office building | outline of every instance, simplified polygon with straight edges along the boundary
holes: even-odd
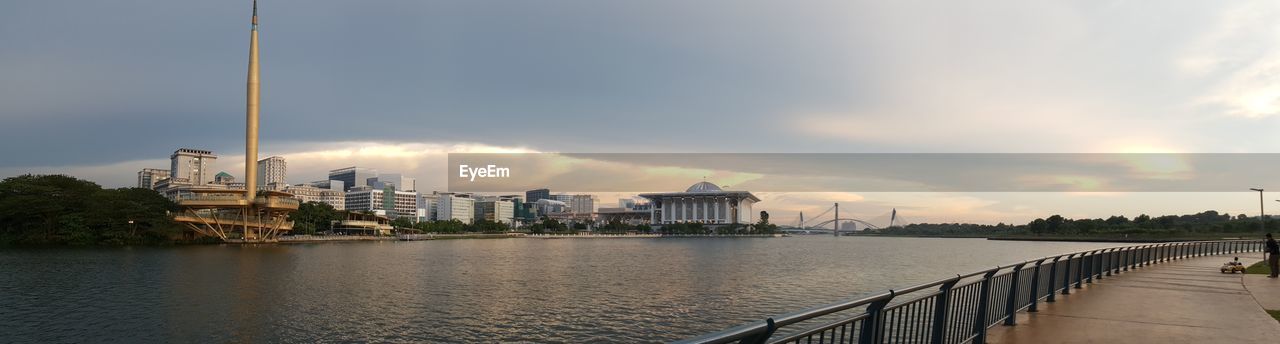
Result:
[[[319,188],[324,189],[340,191],[344,191],[346,188],[344,187],[345,183],[341,181],[335,180],[321,180],[319,181],[314,181],[298,185],[305,185]]]
[[[345,168],[333,170],[329,171],[329,180],[333,180],[342,181],[344,186],[344,191],[350,192],[353,188],[365,186],[370,186],[368,183],[369,179],[377,177],[377,170],[368,168],[364,168],[352,166]]]
[[[390,189],[377,189],[367,186],[353,188],[345,194],[345,210],[357,212],[369,211],[374,212],[384,211],[389,218],[395,219],[402,215],[412,217],[416,219],[418,206],[417,202],[418,196],[416,192],[394,191]]]
[[[286,184],[286,178],[287,168],[285,158],[277,156],[273,156],[257,161],[257,173],[259,185],[264,186],[268,186],[274,184],[278,186],[267,187],[267,189],[283,188]]]
[[[569,212],[577,214],[591,214],[595,212],[596,198],[595,196],[583,194],[571,195],[568,203],[570,207]]]
[[[212,173],[213,166],[217,158],[211,151],[185,148],[180,148],[171,155],[171,159],[170,178],[186,179],[191,185],[202,185],[214,183]]]
[[[378,189],[384,189],[388,187],[393,187],[397,190],[406,191],[416,191],[416,180],[410,177],[406,177],[401,174],[379,174],[378,176],[369,180],[369,185]]]
[[[449,193],[436,193],[436,219],[439,221],[457,220],[467,224],[474,223],[474,200],[469,194]]]
[[[328,204],[337,210],[346,210],[345,201],[346,193],[340,190],[336,190],[300,184],[301,185],[292,185],[284,187],[283,191],[291,194],[302,203],[313,202]]]
[[[166,169],[152,168],[145,168],[137,173],[137,187],[155,190],[157,185],[161,180],[170,178],[171,171]]]
[[[546,199],[550,199],[550,193],[549,189],[542,188],[544,189],[538,189],[526,191],[525,196],[525,201],[531,203],[537,202],[539,200]]]
[[[479,199],[474,204],[475,220],[485,220],[493,222],[500,222],[510,225],[514,225],[515,213],[515,207],[514,202],[510,198],[494,196],[486,196]]]

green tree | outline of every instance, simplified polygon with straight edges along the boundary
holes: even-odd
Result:
[[[290,219],[294,221],[294,232],[306,234],[314,234],[318,232],[323,232],[331,230],[333,221],[337,221],[342,219],[341,212],[337,210],[328,204],[319,202],[307,202],[300,205],[298,211],[289,215]]]

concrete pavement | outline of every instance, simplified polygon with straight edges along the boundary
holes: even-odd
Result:
[[[1042,303],[1037,313],[1018,313],[1017,326],[997,326],[990,329],[988,343],[1280,343],[1280,324],[1265,312],[1263,306],[1280,309],[1280,281],[1259,275],[1222,274],[1217,269],[1232,256],[1214,256],[1168,262],[1144,267],[1100,280],[1081,289],[1073,289],[1071,295],[1059,295],[1056,303]],[[1241,261],[1252,262],[1261,260],[1261,253],[1240,254]]]

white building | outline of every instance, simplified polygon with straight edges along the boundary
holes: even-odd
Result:
[[[650,223],[657,224],[690,223],[717,224],[752,223],[754,217],[752,211],[753,204],[761,200],[747,191],[726,191],[711,183],[703,181],[693,185],[684,192],[658,193],[642,194],[638,196],[651,200],[652,207],[650,214]]]
[[[171,161],[170,178],[182,179],[193,185],[203,185],[213,183],[213,165],[217,158],[211,151],[185,148],[180,148],[171,155]]]
[[[582,194],[580,195],[573,195],[569,203],[569,212],[576,214],[591,214],[595,212],[596,208],[597,199],[595,196]]]
[[[417,203],[418,197],[417,192],[395,191],[391,195],[380,189],[374,189],[366,186],[353,188],[345,194],[345,210],[358,212],[367,211],[376,212],[380,210],[386,211],[387,216],[393,219],[402,216],[416,217],[418,207]]]
[[[260,188],[266,189],[281,188],[285,187],[287,170],[286,162],[284,157],[274,156],[257,161],[257,177]],[[276,184],[273,188],[272,184]]]
[[[327,204],[338,210],[346,210],[345,192],[338,190],[326,189],[308,185],[295,185],[285,186],[284,191],[291,194],[300,201],[304,203],[309,202],[315,202]]]
[[[396,190],[405,191],[416,191],[416,182],[415,178],[405,176],[401,174],[381,174],[376,177],[368,180],[369,185],[379,189],[384,189],[389,186],[393,186]]]
[[[474,223],[474,200],[469,194],[447,193],[436,193],[436,220],[441,221],[458,220],[464,223],[469,224]]]
[[[170,178],[170,170],[154,168],[145,168],[137,173],[137,187],[155,190],[157,183],[164,179]]]
[[[555,194],[548,197],[553,200],[565,203],[569,207],[564,211],[571,213],[582,215],[583,214],[590,214],[594,212],[596,208],[597,199],[595,196],[584,194]]]
[[[514,224],[515,210],[513,199],[495,196],[486,196],[478,200],[474,203],[475,213],[475,219],[480,220],[485,220],[493,222],[501,222],[510,225]]]

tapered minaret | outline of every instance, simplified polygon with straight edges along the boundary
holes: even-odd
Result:
[[[255,198],[257,187],[257,168],[260,91],[258,41],[258,20],[256,0],[253,0],[253,7],[247,83],[247,102],[245,160],[245,177],[246,198],[251,204]]]

